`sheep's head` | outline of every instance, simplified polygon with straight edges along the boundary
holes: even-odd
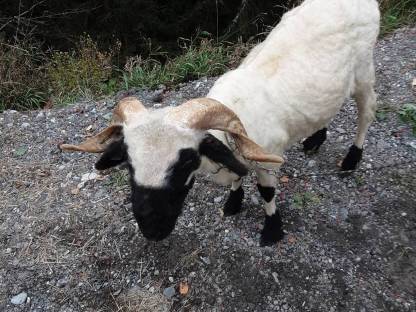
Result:
[[[148,111],[137,99],[129,97],[120,101],[113,112],[113,123],[103,131],[79,145],[61,144],[60,149],[65,150],[92,152],[104,152],[95,165],[96,169],[103,170],[124,163],[128,164],[131,182],[133,211],[143,235],[150,240],[162,240],[171,233],[181,212],[184,200],[193,184],[195,173],[199,170],[223,167],[222,173],[228,175],[228,180],[234,180],[247,174],[247,169],[241,160],[243,159],[256,161],[281,163],[283,159],[278,156],[265,153],[262,148],[248,138],[242,124],[236,115],[224,105],[214,100],[206,98],[194,99],[179,106]],[[225,131],[233,137],[241,156],[239,160],[227,146],[206,131],[211,129]]]

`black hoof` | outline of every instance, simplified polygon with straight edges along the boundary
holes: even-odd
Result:
[[[242,203],[244,196],[244,192],[241,186],[236,190],[235,191],[231,191],[224,208],[223,213],[224,211],[224,216],[231,216],[241,212],[242,208]]]
[[[356,170],[358,164],[361,160],[362,159],[363,149],[361,149],[354,145],[352,145],[349,150],[348,154],[347,155],[344,159],[342,163],[341,170],[344,171]]]
[[[280,216],[278,212],[276,210],[276,213],[271,216],[266,216],[264,227],[261,233],[261,238],[260,245],[261,247],[274,245],[275,244],[279,241],[283,239],[285,234],[284,233],[282,227],[282,221]]]
[[[323,143],[326,139],[327,135],[327,128],[324,128],[316,132],[302,142],[303,146],[303,151],[304,149],[305,154],[312,154],[317,152],[319,148]]]

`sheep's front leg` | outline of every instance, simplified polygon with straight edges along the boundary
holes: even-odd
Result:
[[[263,229],[261,233],[261,239],[260,246],[269,246],[274,244],[280,240],[284,238],[284,233],[282,227],[283,223],[275,202],[275,189],[277,182],[276,176],[262,169],[255,170],[258,178],[258,182],[257,186],[260,193],[265,202],[265,209],[266,215]]]
[[[224,211],[224,216],[229,216],[234,215],[240,212],[242,207],[242,203],[244,196],[244,192],[242,186],[242,178],[238,179],[240,180],[233,181],[231,186],[231,190],[223,211]]]

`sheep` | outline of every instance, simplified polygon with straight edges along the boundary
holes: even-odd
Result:
[[[150,240],[162,240],[171,233],[181,212],[184,201],[194,182],[196,173],[202,171],[210,173],[215,181],[232,187],[224,208],[224,216],[234,215],[240,211],[244,194],[242,187],[242,178],[252,169],[257,175],[257,187],[265,203],[266,214],[260,242],[262,246],[274,244],[284,237],[283,223],[275,203],[276,176],[270,172],[278,170],[284,161],[282,156],[289,147],[304,138],[303,145],[305,152],[316,151],[325,140],[327,126],[339,111],[345,99],[352,95],[355,99],[358,109],[358,123],[356,139],[342,162],[342,171],[355,169],[362,157],[364,140],[369,127],[374,118],[376,106],[376,95],[374,91],[375,75],[373,60],[373,50],[379,30],[380,13],[376,0],[305,0],[303,4],[285,14],[280,22],[270,33],[265,40],[254,48],[237,68],[228,72],[218,79],[206,97],[190,100],[179,106],[159,109],[147,109],[135,98],[126,98],[119,102],[114,111],[112,124],[96,136],[79,145],[63,144],[60,149],[104,153],[95,165],[99,171],[126,162],[130,172],[133,211],[143,235]]]

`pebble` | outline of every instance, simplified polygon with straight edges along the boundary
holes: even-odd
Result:
[[[222,201],[223,197],[224,196],[219,196],[214,198],[214,203],[220,203]]]
[[[56,284],[57,287],[62,288],[66,286],[68,282],[68,278],[66,277],[59,279]]]
[[[170,299],[171,298],[175,295],[175,288],[172,286],[165,288],[163,292],[163,295],[168,298]]]
[[[253,205],[259,205],[259,200],[257,196],[253,194],[252,196],[251,194],[251,201]]]
[[[13,296],[11,299],[11,303],[15,305],[20,305],[26,302],[28,296],[26,292],[22,292],[17,295]]]

